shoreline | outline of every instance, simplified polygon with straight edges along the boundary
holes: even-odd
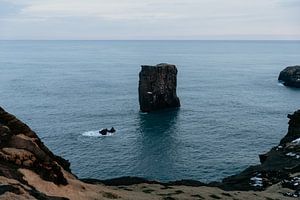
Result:
[[[289,125],[288,132],[280,142],[278,146],[273,147],[268,153],[259,155],[261,164],[249,167],[240,173],[225,178],[220,182],[205,183],[194,180],[181,180],[166,182],[153,181],[137,177],[122,177],[104,180],[91,179],[78,179],[70,170],[70,163],[61,157],[54,155],[43,143],[36,134],[28,126],[0,107],[0,180],[1,184],[0,189],[0,199],[22,199],[26,196],[32,197],[32,199],[64,199],[161,199],[165,200],[176,199],[264,199],[287,199],[300,197],[300,110],[288,115],[289,120]]]

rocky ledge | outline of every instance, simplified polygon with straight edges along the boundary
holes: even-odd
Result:
[[[140,110],[143,112],[149,112],[154,110],[158,110],[166,108],[180,107],[180,101],[176,94],[177,80],[177,69],[175,65],[167,64],[163,63],[155,66],[143,65],[140,73],[139,74],[139,96]]]
[[[290,66],[284,69],[284,70],[280,72],[280,74],[278,78],[279,81],[283,82],[284,85],[287,86],[293,87],[300,88],[300,66]]]
[[[286,196],[300,197],[300,173],[300,150],[300,109],[293,114],[288,115],[289,121],[289,125],[288,132],[284,138],[280,142],[278,146],[272,148],[268,153],[262,154],[258,157],[260,157],[261,164],[256,166],[252,166],[247,169],[241,173],[237,175],[229,177],[224,179],[220,185],[220,187],[224,189],[235,190],[264,190],[269,187],[275,184],[281,184],[282,187],[287,187],[293,190],[293,192],[282,193]]]
[[[126,199],[130,200],[139,199],[161,199],[165,200],[184,199],[244,199],[270,199],[292,199],[299,198],[300,194],[300,110],[288,116],[290,120],[288,132],[285,137],[281,140],[278,146],[274,147],[267,153],[260,155],[261,164],[256,166],[251,166],[239,174],[226,178],[221,182],[216,182],[205,184],[198,181],[190,180],[183,180],[166,183],[162,183],[155,181],[150,181],[142,178],[126,177],[103,181],[92,179],[79,180],[70,170],[70,164],[67,160],[55,155],[44,145],[35,132],[31,130],[28,126],[1,108],[0,109],[0,199],[44,199],[48,200],[67,199]]]

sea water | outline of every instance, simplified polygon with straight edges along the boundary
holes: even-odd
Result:
[[[72,171],[81,178],[91,178],[106,179],[124,176],[137,176],[164,181],[183,179],[193,179],[203,181],[214,181],[239,172],[249,166],[259,163],[258,154],[263,153],[279,143],[280,139],[286,134],[288,125],[286,115],[300,108],[300,90],[285,87],[278,83],[277,78],[280,71],[287,66],[300,64],[300,41],[294,41],[0,41],[0,105],[28,124],[54,153],[70,160]],[[162,62],[176,64],[178,68],[178,94],[182,105],[180,109],[160,111],[147,114],[139,112],[138,95],[138,74],[142,64],[154,65]],[[103,137],[97,132],[103,128],[115,128],[117,132]]]

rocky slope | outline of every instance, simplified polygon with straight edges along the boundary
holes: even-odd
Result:
[[[0,199],[44,199],[48,200],[65,199],[160,199],[168,200],[177,199],[229,199],[233,200],[256,199],[281,199],[294,199],[299,197],[300,187],[300,110],[288,116],[290,118],[288,134],[281,140],[279,145],[273,148],[266,154],[260,155],[261,163],[260,165],[250,167],[244,171],[237,175],[226,178],[220,183],[215,183],[205,184],[197,181],[187,180],[163,183],[137,178],[126,177],[112,180],[102,181],[90,179],[88,180],[79,180],[76,176],[72,174],[69,167],[70,163],[64,159],[53,154],[41,141],[36,134],[25,124],[12,115],[0,108]]]

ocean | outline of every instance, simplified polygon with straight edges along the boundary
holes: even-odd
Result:
[[[29,125],[52,151],[70,161],[72,171],[80,178],[108,179],[123,176],[136,176],[163,181],[186,179],[200,180],[204,182],[220,180],[225,177],[239,172],[249,166],[259,163],[258,154],[263,153],[279,143],[280,139],[287,133],[288,121],[286,115],[300,108],[300,90],[286,87],[278,83],[277,79],[281,70],[288,66],[300,64],[300,41],[0,41],[0,106],[18,117]],[[181,108],[161,111],[146,114],[139,112],[138,93],[138,74],[142,64],[154,65],[160,63],[174,63],[178,69],[178,84],[177,93],[181,101]],[[107,136],[100,136],[97,132],[102,128],[115,128],[118,132]]]

